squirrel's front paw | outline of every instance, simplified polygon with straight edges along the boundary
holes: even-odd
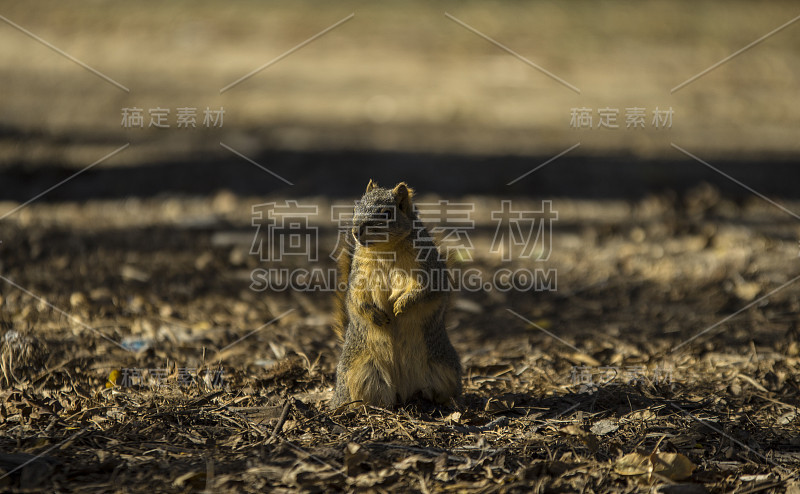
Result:
[[[393,306],[393,312],[396,317],[402,314],[406,307],[407,303],[406,304],[406,299],[402,298],[398,300],[397,300]]]
[[[387,325],[390,321],[390,316],[383,311],[374,304],[365,304],[361,306],[364,312],[374,324],[378,326],[382,326]]]

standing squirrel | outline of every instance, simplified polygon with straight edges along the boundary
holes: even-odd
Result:
[[[461,393],[461,366],[459,357],[449,339],[445,329],[445,314],[448,301],[446,263],[441,259],[436,243],[419,219],[412,201],[413,191],[403,182],[392,189],[381,188],[371,179],[363,196],[356,204],[352,229],[342,235],[352,235],[354,242],[342,243],[352,247],[344,250],[338,260],[339,282],[335,330],[343,340],[343,350],[337,367],[335,392],[331,405],[337,407],[354,402],[385,407],[404,401],[418,393],[429,400],[444,404]]]

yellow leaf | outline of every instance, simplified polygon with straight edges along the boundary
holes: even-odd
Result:
[[[111,388],[115,386],[119,377],[120,373],[119,370],[115,369],[110,372],[110,373],[105,384],[105,388]]]
[[[691,476],[696,466],[685,455],[678,453],[656,453],[652,455],[652,460],[654,467],[654,473],[662,476],[674,481],[682,480]]]
[[[649,454],[641,452],[634,452],[623,456],[614,464],[614,471],[620,475],[633,476],[648,474],[654,474],[675,481],[682,480],[690,477],[696,467],[685,455],[678,453],[657,453]]]
[[[651,464],[649,460],[649,455],[638,452],[634,452],[626,455],[617,460],[614,466],[614,471],[621,475],[629,476],[646,474],[649,470]]]

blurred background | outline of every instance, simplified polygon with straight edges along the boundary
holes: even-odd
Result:
[[[19,203],[128,142],[131,146],[93,168],[85,177],[51,192],[43,200],[159,195],[166,193],[209,194],[226,189],[238,194],[331,195],[353,196],[371,176],[389,182],[404,178],[421,189],[450,194],[518,194],[624,197],[668,189],[681,190],[703,180],[718,182],[724,193],[750,194],[675,148],[670,143],[718,166],[762,193],[795,194],[800,124],[800,26],[792,25],[676,91],[671,90],[798,15],[794,2],[621,2],[411,1],[398,5],[370,2],[106,2],[28,2],[7,0],[0,10],[0,198]],[[336,28],[250,78],[231,84],[343,19]],[[107,81],[33,39],[13,23],[113,80]],[[479,36],[460,21],[554,74],[552,78]],[[124,108],[142,109],[144,129],[122,125]],[[196,128],[177,128],[178,108],[196,108]],[[571,148],[563,157],[510,187],[505,184],[557,154]],[[574,126],[571,113],[578,108],[591,110],[592,128]],[[625,128],[628,108],[642,108],[644,128]],[[654,110],[673,110],[671,128],[656,127],[652,120]],[[150,109],[168,109],[167,128],[150,127]],[[604,108],[617,109],[617,128],[597,128]],[[294,183],[294,188],[248,163],[219,142]],[[218,127],[202,125],[205,109],[225,111]]]

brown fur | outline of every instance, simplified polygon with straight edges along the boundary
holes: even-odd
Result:
[[[336,295],[334,305],[334,323],[333,327],[334,331],[341,341],[344,339],[345,330],[348,324],[348,320],[345,302],[347,293],[347,280],[349,276],[352,260],[352,253],[348,248],[344,248],[337,262],[337,277],[338,285],[336,288]],[[345,238],[340,238],[339,245],[347,245]],[[343,237],[350,234],[349,233],[342,233],[339,237]]]
[[[357,401],[380,406],[390,406],[399,400],[404,401],[418,393],[431,400],[444,403],[461,393],[460,361],[446,334],[444,320],[448,297],[447,291],[428,283],[424,285],[412,274],[421,271],[430,275],[447,267],[438,257],[438,248],[419,221],[412,203],[413,191],[403,182],[391,190],[380,188],[371,180],[361,201],[357,207],[352,232],[356,247],[339,258],[340,283],[346,282],[346,288],[337,294],[336,332],[343,336],[344,345],[337,371],[336,391],[332,405],[338,406]]]

